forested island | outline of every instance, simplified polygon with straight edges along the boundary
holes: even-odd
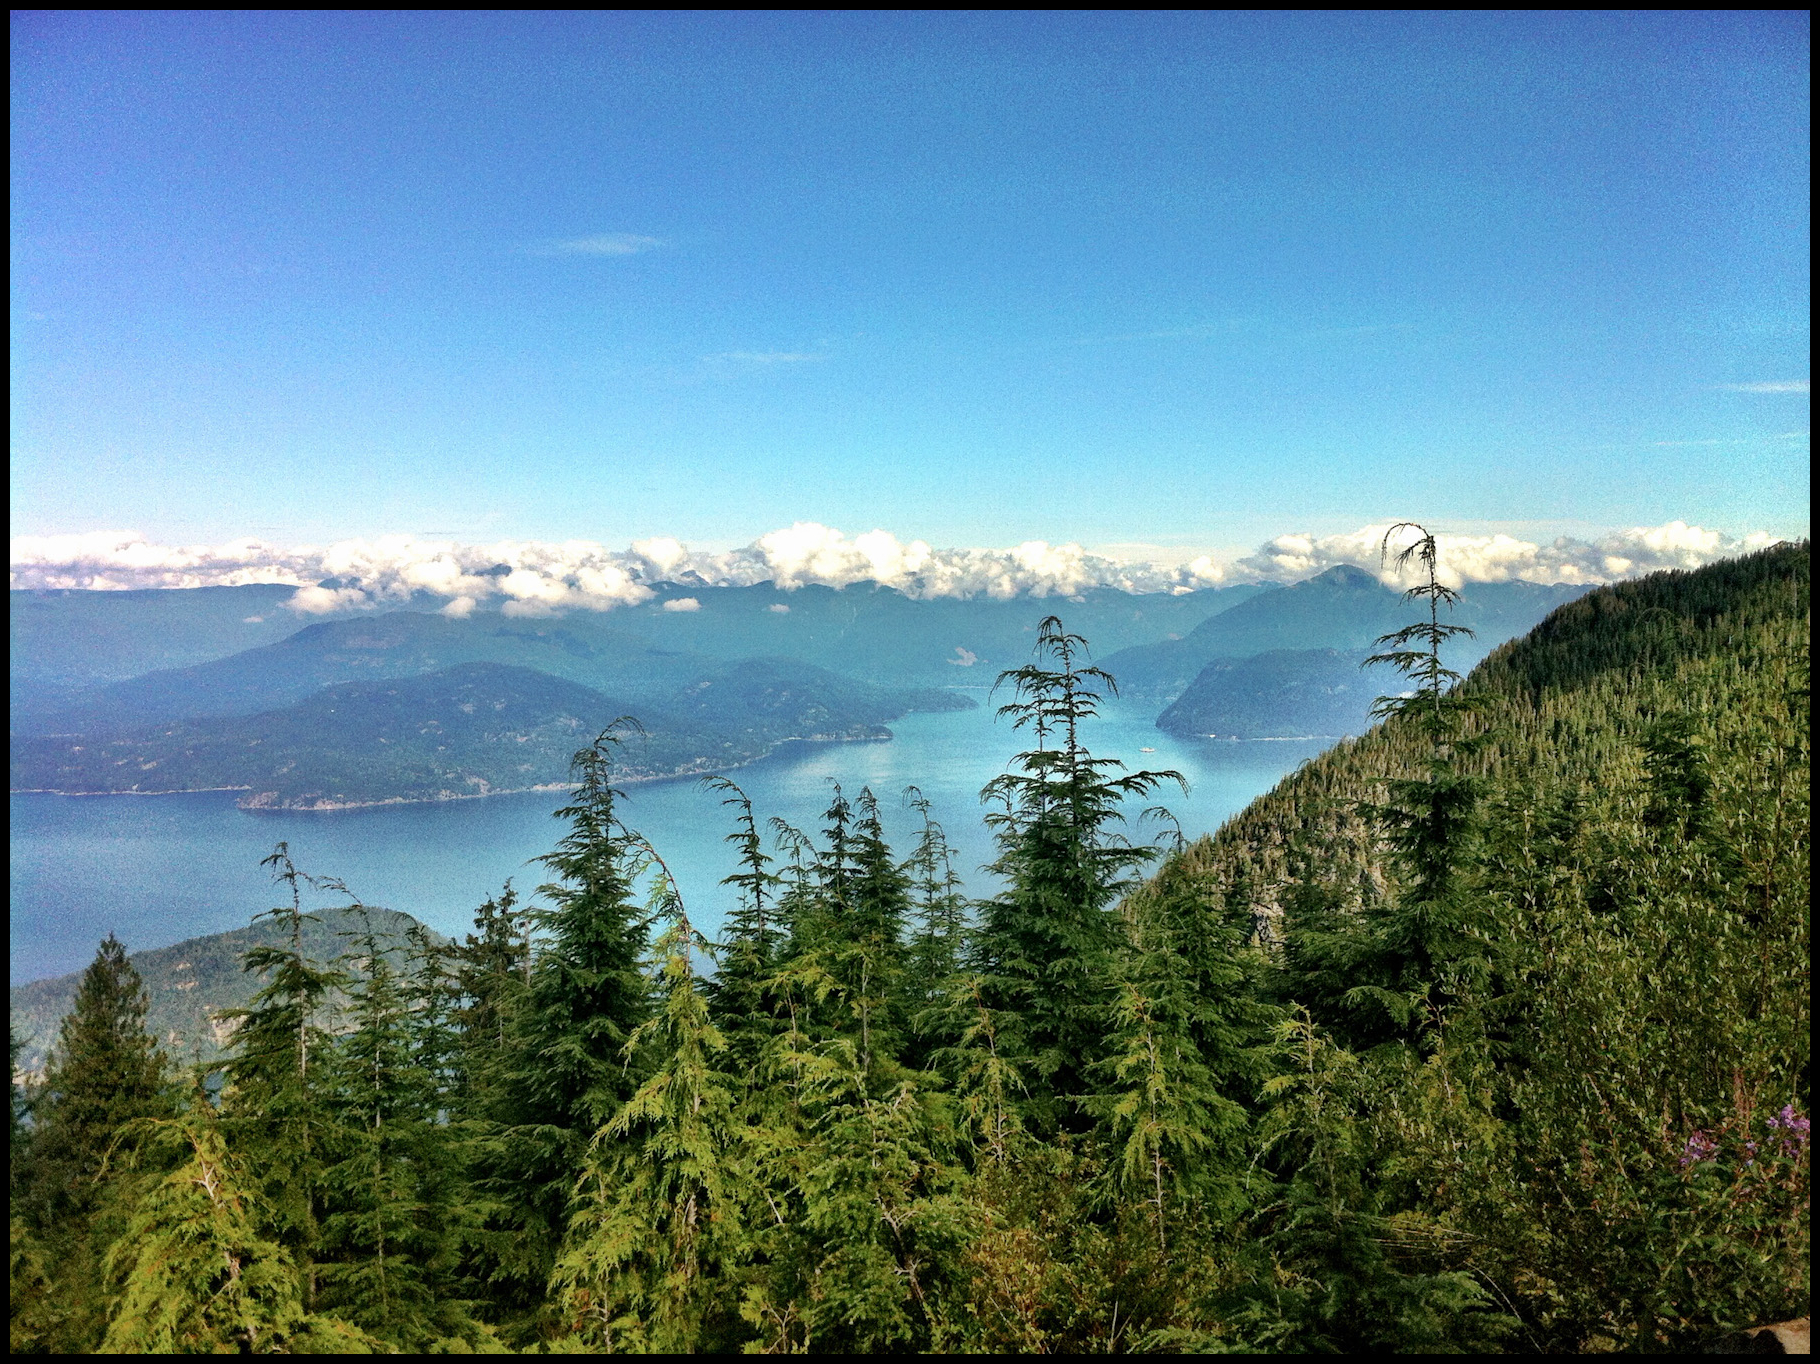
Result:
[[[887,846],[874,791],[836,792],[818,829],[774,824],[726,777],[713,779],[739,859],[720,942],[702,938],[655,848],[619,818],[630,731],[607,723],[572,749],[560,833],[534,897],[503,886],[459,944],[358,904],[327,868],[297,868],[281,844],[269,859],[283,902],[241,946],[247,1003],[218,1014],[222,1054],[188,1068],[147,1031],[144,985],[120,943],[104,942],[40,1074],[21,1084],[13,1035],[11,1323],[14,1352],[1676,1351],[1809,1310],[1809,545],[1603,587],[1565,604],[1460,679],[1442,661],[1454,620],[1428,536],[1411,551],[1419,582],[1376,644],[1379,724],[1306,765],[1209,839],[1147,843],[1119,817],[1126,801],[1166,807],[1172,777],[1093,756],[1093,718],[1113,679],[1056,615],[997,690],[1026,747],[983,795],[1004,891],[970,903],[928,811],[912,848]],[[1161,648],[1143,665],[1180,680],[1213,665]]]

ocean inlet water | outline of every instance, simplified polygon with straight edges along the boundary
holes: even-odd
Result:
[[[301,871],[339,879],[365,903],[405,911],[450,937],[469,930],[475,907],[510,879],[525,894],[549,878],[535,859],[552,849],[564,828],[551,814],[564,800],[549,792],[430,804],[396,805],[325,813],[239,810],[232,792],[147,797],[11,796],[11,983],[79,971],[110,931],[135,952],[241,926],[278,899],[261,859],[283,840]],[[894,849],[908,855],[920,822],[903,798],[906,786],[919,787],[947,834],[968,894],[990,895],[994,884],[983,868],[995,856],[978,793],[1026,743],[980,688],[978,710],[911,715],[893,723],[890,742],[790,745],[762,761],[727,774],[746,791],[762,824],[774,816],[812,832],[837,782],[851,798],[868,785],[877,797]],[[1131,808],[1126,834],[1135,841],[1161,838],[1162,826],[1136,817],[1149,804],[1167,805],[1188,837],[1211,831],[1332,740],[1232,742],[1174,739],[1153,728],[1155,707],[1111,703],[1083,736],[1094,754],[1119,758],[1131,768],[1179,769],[1191,784],[1185,796],[1172,783]],[[733,895],[718,882],[734,870],[733,812],[695,778],[629,785],[623,818],[654,844],[672,870],[695,923],[712,938]]]

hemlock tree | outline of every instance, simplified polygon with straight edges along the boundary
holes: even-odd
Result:
[[[648,1078],[594,1138],[577,1189],[577,1209],[551,1284],[566,1326],[580,1344],[598,1349],[676,1353],[709,1347],[737,1325],[735,1280],[744,1246],[742,1200],[750,1196],[742,1160],[742,1125],[735,1113],[741,1081],[726,1070],[727,1041],[713,1022],[693,963],[697,952],[707,958],[710,947],[694,929],[668,870],[654,852],[654,911],[667,925],[653,948],[653,985],[661,1000],[654,1014],[635,1030],[626,1047],[627,1056],[647,1057]]]
[[[230,1154],[222,1127],[206,1094],[198,1085],[183,1118],[142,1123],[130,1135],[137,1139],[126,1161],[174,1152],[174,1167],[138,1198],[125,1234],[108,1250],[108,1268],[120,1295],[101,1350],[106,1353],[212,1353],[269,1351],[297,1330],[305,1316],[296,1261],[281,1246],[260,1232],[252,1185],[242,1162]]]
[[[707,788],[726,793],[722,803],[737,808],[737,828],[724,839],[738,850],[738,869],[720,882],[737,890],[737,904],[726,916],[717,973],[704,987],[711,1013],[728,1042],[730,1064],[743,1075],[750,1075],[758,1066],[765,1042],[774,1030],[774,1016],[766,983],[774,969],[781,937],[778,900],[781,877],[769,870],[772,860],[765,852],[749,798],[737,785],[722,776],[703,778]]]
[[[631,1091],[620,1054],[648,1010],[648,993],[640,968],[647,941],[646,914],[633,898],[635,880],[643,864],[643,852],[621,826],[616,809],[624,794],[611,785],[612,754],[620,742],[616,721],[573,757],[572,770],[578,781],[570,803],[555,813],[571,825],[555,851],[540,859],[558,878],[538,889],[551,905],[535,917],[543,939],[533,967],[520,1084],[537,1121],[562,1128],[583,1141],[615,1113]]]
[[[325,1210],[319,1272],[324,1308],[403,1350],[419,1350],[468,1326],[463,1312],[447,1298],[444,1282],[452,1268],[456,1209],[443,1173],[447,1143],[436,1125],[438,1098],[435,1076],[422,1064],[421,1023],[365,908],[359,906],[363,927],[352,934],[357,974],[349,989],[348,1015],[353,1027],[336,1048],[337,1159],[324,1172]]]
[[[1115,835],[1123,799],[1149,794],[1166,780],[1186,784],[1176,771],[1124,772],[1121,761],[1092,756],[1083,742],[1082,725],[1096,715],[1101,688],[1116,695],[1115,681],[1100,668],[1084,664],[1087,643],[1051,615],[1039,625],[1034,663],[1001,673],[997,685],[1010,685],[1015,697],[998,712],[1035,736],[1036,747],[1015,756],[1015,769],[988,782],[981,799],[1003,807],[987,814],[1001,850],[993,868],[1009,889],[984,904],[975,943],[976,971],[984,980],[989,1009],[1022,1015],[1020,1032],[1031,1053],[1027,1075],[1039,1127],[1049,1130],[1071,1120],[1075,1099],[1088,1091],[1087,1068],[1101,1056],[1106,1017],[1106,986],[1119,936],[1112,904],[1133,882],[1133,872],[1156,854]]]
[[[258,1175],[260,1215],[268,1220],[269,1233],[292,1254],[304,1272],[305,1309],[313,1308],[314,1274],[311,1261],[318,1243],[322,1169],[329,1158],[333,1123],[329,1100],[332,1089],[331,1040],[317,1022],[328,994],[347,983],[340,971],[320,966],[304,955],[302,925],[319,919],[301,909],[302,886],[341,890],[339,883],[311,877],[297,869],[282,841],[262,864],[273,868],[274,879],[288,889],[290,902],[254,917],[273,920],[289,934],[286,946],[256,945],[242,955],[243,970],[267,978],[247,1008],[222,1012],[220,1018],[237,1024],[229,1057],[221,1066],[226,1081],[222,1096],[222,1121],[234,1149]]]
[[[571,760],[576,786],[569,803],[555,813],[570,824],[556,850],[540,859],[557,877],[538,890],[550,906],[533,914],[539,936],[521,1006],[510,1020],[499,1102],[472,1153],[481,1226],[472,1270],[501,1309],[520,1318],[543,1311],[544,1294],[569,1218],[572,1191],[591,1139],[637,1087],[637,1075],[626,1067],[623,1049],[648,1012],[649,992],[640,968],[646,944],[646,915],[632,897],[644,854],[618,820],[617,807],[624,795],[611,785],[613,753],[622,727],[637,729],[636,722],[624,717],[606,728]]]
[[[1388,800],[1369,808],[1408,879],[1402,893],[1373,915],[1370,937],[1358,966],[1366,979],[1347,994],[1350,1003],[1376,1003],[1396,1029],[1406,1032],[1432,1023],[1433,1014],[1488,977],[1487,923],[1461,882],[1472,857],[1483,783],[1463,768],[1460,760],[1483,742],[1483,736],[1468,737],[1465,729],[1476,700],[1451,690],[1461,676],[1441,663],[1440,648],[1449,639],[1474,633],[1466,627],[1441,622],[1440,609],[1458,602],[1458,594],[1439,581],[1436,537],[1416,523],[1400,523],[1386,532],[1381,549],[1387,555],[1390,538],[1406,528],[1420,534],[1395,557],[1399,571],[1417,562],[1423,579],[1404,593],[1406,600],[1425,602],[1429,617],[1376,640],[1385,650],[1368,658],[1363,666],[1389,664],[1418,685],[1409,696],[1379,698],[1372,713],[1413,724],[1431,745],[1425,778],[1387,780]]]

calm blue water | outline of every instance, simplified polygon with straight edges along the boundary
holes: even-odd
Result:
[[[447,935],[469,929],[473,908],[511,876],[527,892],[546,878],[530,860],[549,850],[563,830],[550,814],[562,801],[558,792],[328,813],[240,811],[231,792],[149,797],[11,796],[11,982],[18,983],[77,970],[91,961],[97,942],[111,930],[134,951],[240,926],[276,899],[259,861],[284,839],[301,870],[339,877],[366,903],[407,911]],[[1022,745],[1019,736],[985,704],[975,711],[909,716],[891,726],[897,738],[888,743],[804,745],[730,774],[749,794],[762,821],[774,814],[805,828],[815,828],[835,780],[852,795],[868,784],[877,793],[894,847],[908,853],[917,823],[899,794],[912,782],[922,788],[957,852],[957,866],[975,895],[991,890],[979,869],[994,853],[980,819],[979,790]],[[1190,837],[1212,830],[1325,744],[1320,741],[1231,743],[1175,740],[1152,728],[1155,709],[1113,707],[1086,735],[1092,751],[1137,766],[1178,768],[1192,784],[1187,798],[1170,788],[1161,795]],[[717,882],[733,870],[730,814],[693,780],[632,785],[624,817],[665,855],[698,925],[712,936],[720,924],[727,896]]]

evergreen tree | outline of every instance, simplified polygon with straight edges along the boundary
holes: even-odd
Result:
[[[956,989],[967,949],[968,908],[943,827],[931,816],[930,803],[913,785],[905,790],[906,801],[922,819],[916,847],[904,864],[913,897],[912,910],[916,926],[907,949],[902,1006],[909,1025],[902,1059],[914,1068],[925,1068],[942,1046],[952,1043],[977,1020],[947,1017],[948,992]],[[962,994],[969,999],[978,991],[976,981]]]
[[[490,897],[476,910],[476,933],[470,933],[454,952],[454,1007],[451,1020],[454,1036],[452,1116],[459,1119],[500,1119],[508,1067],[508,1042],[528,991],[529,953],[522,931],[522,916],[517,913],[517,894],[508,878],[499,897]]]
[[[1273,1013],[1258,1003],[1239,957],[1243,941],[1173,859],[1153,881],[1128,898],[1123,908],[1129,941],[1117,957],[1108,1054],[1096,1069],[1099,1088],[1089,1103],[1115,1156],[1107,1172],[1120,1195],[1141,1205],[1155,1232],[1159,1257],[1167,1254],[1169,1226],[1184,1205],[1228,1220],[1239,1208],[1239,1174],[1247,1163],[1241,1144],[1249,1126],[1245,1108],[1232,1096],[1255,1091],[1268,1070],[1267,1048]]]
[[[352,1027],[335,1050],[337,1127],[333,1163],[326,1167],[319,1271],[322,1308],[403,1349],[418,1351],[444,1334],[454,1322],[437,1319],[437,1281],[448,1269],[452,1207],[438,1204],[432,1173],[441,1147],[434,1125],[437,1098],[434,1077],[420,1063],[410,1002],[364,907],[357,906],[363,926],[352,933],[356,972],[349,990],[348,1017]]]
[[[105,1155],[124,1123],[170,1112],[166,1059],[144,1027],[148,1002],[140,976],[117,939],[109,934],[81,979],[72,1012],[64,1018],[57,1044],[47,1064],[45,1080],[33,1104],[34,1123],[23,1206],[46,1228],[88,1218],[104,1195],[99,1176]]]
[[[1400,523],[1387,531],[1381,548],[1387,555],[1390,538],[1406,528],[1419,536],[1395,557],[1399,571],[1417,562],[1423,579],[1404,593],[1406,599],[1425,603],[1429,616],[1377,640],[1386,650],[1367,659],[1364,666],[1389,664],[1418,685],[1410,695],[1379,698],[1373,714],[1410,721],[1431,745],[1424,778],[1386,780],[1387,801],[1369,808],[1407,879],[1402,893],[1374,917],[1370,942],[1358,965],[1365,979],[1348,994],[1350,1004],[1376,1003],[1398,1030],[1419,1029],[1433,1023],[1436,1012],[1488,979],[1487,923],[1481,907],[1460,880],[1474,856],[1483,783],[1459,761],[1486,742],[1486,735],[1468,736],[1467,718],[1479,708],[1478,698],[1453,691],[1461,676],[1441,663],[1440,650],[1447,640],[1473,631],[1440,621],[1440,609],[1457,603],[1459,594],[1440,582],[1436,537],[1416,523]]]
[[[175,1167],[139,1198],[124,1236],[109,1250],[108,1265],[121,1295],[101,1350],[110,1353],[266,1352],[285,1341],[304,1322],[298,1267],[284,1248],[261,1234],[253,1189],[242,1162],[233,1156],[211,1103],[198,1085],[183,1118],[143,1123],[133,1155],[162,1154],[162,1147],[176,1151]]]
[[[838,1035],[856,1038],[863,1062],[869,1067],[875,1057],[895,1058],[901,1040],[902,926],[907,904],[907,880],[892,858],[870,789],[863,790],[856,804],[835,783],[820,848],[807,848],[810,858],[804,872],[793,872],[785,900],[792,905],[792,935],[780,965],[797,985],[805,1022],[818,1038]]]
[[[1051,615],[1039,625],[1035,663],[1000,674],[999,685],[1010,684],[1015,698],[998,712],[1035,736],[1036,747],[1016,756],[1016,769],[992,780],[981,799],[1004,807],[987,814],[1001,851],[992,869],[1009,885],[1006,892],[985,904],[976,943],[977,964],[993,1012],[1020,1014],[1020,1036],[1032,1052],[1028,1074],[1041,1127],[1049,1131],[1068,1118],[1074,1099],[1087,1093],[1086,1068],[1100,1057],[1105,1019],[1105,988],[1119,935],[1111,904],[1132,882],[1132,872],[1155,854],[1114,835],[1123,799],[1148,794],[1167,779],[1182,782],[1179,772],[1126,772],[1116,759],[1094,758],[1085,747],[1081,727],[1098,712],[1099,686],[1116,695],[1116,683],[1103,670],[1083,663],[1087,645]]]
[[[73,1011],[65,1017],[32,1111],[34,1121],[15,1206],[22,1240],[15,1248],[15,1272],[25,1275],[21,1290],[31,1299],[35,1265],[55,1266],[56,1294],[43,1296],[33,1324],[25,1329],[35,1347],[58,1353],[93,1351],[104,1329],[109,1296],[101,1264],[107,1245],[120,1234],[132,1193],[106,1166],[106,1157],[123,1128],[173,1111],[165,1058],[144,1026],[148,1004],[142,982],[122,945],[110,934],[81,979]]]
[[[693,964],[697,952],[707,958],[710,948],[691,925],[673,879],[654,851],[647,853],[656,868],[653,909],[666,926],[653,948],[653,984],[661,1003],[627,1042],[627,1055],[647,1055],[648,1078],[594,1138],[577,1190],[577,1208],[551,1286],[577,1344],[605,1350],[692,1352],[737,1326],[733,1288],[743,1245],[741,1200],[748,1195],[736,1108],[740,1081],[726,1070],[727,1042],[713,1022]]]
[[[766,984],[775,967],[781,936],[779,917],[779,877],[769,870],[772,860],[765,852],[749,799],[735,783],[718,776],[703,779],[705,786],[726,793],[722,803],[737,808],[737,827],[725,839],[738,849],[738,869],[720,883],[737,889],[738,901],[726,918],[716,975],[704,987],[712,1015],[728,1042],[730,1066],[746,1076],[754,1072],[775,1022]]]
[[[818,1044],[790,1029],[773,1042],[773,1074],[792,1097],[774,1133],[759,1135],[756,1172],[770,1218],[755,1210],[754,1269],[740,1311],[759,1337],[751,1348],[773,1353],[807,1351],[863,1353],[945,1347],[943,1302],[952,1290],[966,1247],[978,1233],[984,1213],[966,1197],[964,1173],[954,1155],[953,1106],[900,1068],[885,1076],[863,1064],[857,1037],[836,1036]]]
[[[622,1051],[648,1010],[648,991],[640,970],[648,921],[632,894],[645,857],[621,823],[616,810],[624,795],[611,785],[613,754],[626,721],[617,721],[572,758],[576,786],[569,803],[555,813],[570,824],[556,850],[540,859],[558,878],[539,889],[550,905],[533,916],[540,936],[535,957],[527,956],[530,983],[509,1025],[501,1099],[473,1150],[479,1222],[470,1273],[485,1284],[497,1310],[523,1325],[542,1312],[547,1284],[568,1222],[573,1187],[593,1134],[615,1114],[637,1086]]]
[[[535,1121],[564,1129],[582,1141],[616,1112],[630,1092],[620,1053],[648,1009],[647,991],[639,969],[646,943],[646,916],[632,896],[643,855],[619,822],[616,806],[625,797],[611,785],[612,754],[620,741],[612,725],[572,759],[577,785],[570,803],[555,813],[571,825],[555,851],[540,859],[558,878],[539,889],[551,906],[536,916],[542,945],[533,967],[520,1081]]]
[[[265,983],[246,1008],[222,1012],[222,1019],[236,1024],[230,1055],[223,1064],[222,1120],[234,1149],[258,1175],[258,1210],[271,1234],[288,1251],[304,1273],[304,1308],[313,1310],[315,1278],[312,1260],[318,1243],[322,1170],[333,1154],[328,1148],[333,1134],[331,1040],[317,1021],[331,992],[346,984],[343,974],[314,962],[303,952],[303,924],[320,920],[300,907],[303,887],[345,891],[337,881],[311,877],[297,869],[283,841],[263,863],[288,892],[290,901],[255,917],[273,919],[289,936],[286,945],[255,945],[242,955],[243,971],[260,973]]]
[[[917,925],[912,939],[910,975],[914,984],[913,995],[921,1007],[927,1007],[961,966],[965,954],[968,913],[966,897],[961,893],[962,878],[952,865],[952,852],[942,825],[932,817],[930,803],[916,786],[906,787],[905,799],[921,820],[917,845],[905,864],[914,898],[912,909]]]

